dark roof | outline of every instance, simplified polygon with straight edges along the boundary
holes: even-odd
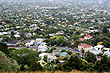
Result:
[[[0,25],[0,29],[1,28],[4,26]]]
[[[8,41],[7,43],[15,44],[19,41],[15,40],[17,41]]]
[[[32,40],[27,39],[23,41],[26,42],[24,43],[29,42]]]

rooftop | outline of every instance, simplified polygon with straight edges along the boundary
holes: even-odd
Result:
[[[79,46],[83,46],[85,48],[92,47],[94,47],[90,45],[83,43],[85,44],[77,45]]]

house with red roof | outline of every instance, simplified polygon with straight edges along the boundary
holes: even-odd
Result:
[[[85,40],[90,39],[93,37],[91,35],[87,35],[83,37],[85,38],[83,39],[87,39]]]
[[[85,44],[82,44],[78,45],[78,49],[80,52],[83,48],[85,53],[86,52],[93,49],[93,46],[89,45],[84,43]]]
[[[8,47],[7,49],[13,48],[13,47]],[[18,49],[16,48],[14,48],[14,49]]]
[[[7,23],[3,21],[2,24],[6,24]]]
[[[84,41],[86,39],[82,38],[79,38],[80,41]]]

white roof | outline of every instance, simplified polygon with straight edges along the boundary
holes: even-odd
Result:
[[[39,54],[39,57],[42,56],[48,55],[48,53],[43,53]]]
[[[109,50],[110,50],[110,48],[104,48],[102,49]]]
[[[108,51],[106,51],[106,53],[105,51],[103,55],[107,55],[107,57],[110,57],[110,52]]]
[[[16,37],[21,37],[17,34],[13,35]]]
[[[30,42],[25,44],[27,46],[29,46],[35,43]]]
[[[96,55],[102,53],[102,51],[101,50],[97,50],[91,49],[93,50],[88,50],[91,52]]]
[[[34,40],[31,40],[32,43],[34,43]]]
[[[105,46],[102,45],[96,45],[98,46],[94,46],[94,48],[101,48]]]
[[[36,40],[44,40],[41,38],[36,38]]]
[[[7,34],[7,32],[3,32],[3,34]]]
[[[2,35],[4,34],[0,32],[0,35]]]

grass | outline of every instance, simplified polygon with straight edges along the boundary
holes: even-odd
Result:
[[[96,73],[98,72],[86,72],[82,71],[72,70],[71,72],[67,72],[59,71],[55,71],[54,73]],[[0,72],[1,73],[53,73],[52,71],[46,71],[44,72],[38,71],[34,72]],[[104,73],[110,73],[110,72],[101,72]]]

